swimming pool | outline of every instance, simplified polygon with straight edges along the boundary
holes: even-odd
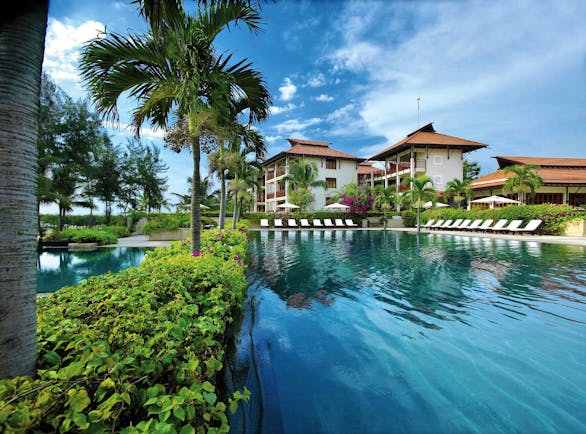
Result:
[[[252,393],[251,401],[231,417],[232,432],[295,433],[483,432],[568,433],[586,432],[586,251],[580,247],[444,235],[364,231],[260,232],[252,235],[249,299],[227,363],[226,382],[229,388],[248,387]]]
[[[48,292],[53,292],[65,286],[75,285],[88,277],[111,272],[115,273],[127,268],[137,266],[143,261],[146,252],[153,248],[123,247],[101,247],[91,250],[48,249],[39,254],[37,262],[37,292],[43,293]]]

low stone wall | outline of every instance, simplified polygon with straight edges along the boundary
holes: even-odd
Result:
[[[177,241],[184,240],[188,237],[189,229],[187,228],[181,228],[174,231],[165,231],[154,233],[149,235],[149,241]]]
[[[586,220],[580,220],[576,221],[567,223],[564,233],[565,236],[580,237],[586,237]]]

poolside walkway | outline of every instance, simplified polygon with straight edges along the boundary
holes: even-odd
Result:
[[[479,232],[457,231],[437,230],[431,231],[422,229],[421,234],[445,235],[449,235],[469,237],[477,237],[497,239],[503,239],[538,242],[582,246],[586,247],[586,237],[572,237],[548,235],[524,235],[502,234]],[[338,228],[335,227],[331,228],[268,228],[249,228],[250,231],[270,230],[283,231],[297,231],[312,230],[316,231],[331,230],[376,231],[382,231],[384,228]],[[387,231],[408,232],[417,232],[416,228],[387,228]]]
[[[123,238],[119,238],[117,244],[108,245],[104,247],[151,247],[168,246],[170,243],[170,241],[149,241],[148,236],[144,235],[136,235]]]

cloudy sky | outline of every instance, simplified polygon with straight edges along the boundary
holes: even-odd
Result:
[[[403,138],[418,127],[418,97],[419,101],[419,126],[432,121],[438,132],[488,144],[489,148],[468,154],[468,159],[479,162],[483,175],[496,169],[495,155],[567,157],[586,157],[586,6],[582,0],[546,2],[534,0],[474,1],[459,0],[445,1],[303,1],[284,0],[263,5],[263,33],[255,35],[240,27],[223,32],[217,40],[217,51],[234,51],[234,58],[248,58],[264,76],[273,97],[272,116],[259,128],[268,144],[268,157],[287,148],[289,137],[328,141],[337,149],[366,158]],[[104,30],[125,34],[143,32],[145,27],[130,1],[51,0],[46,45],[44,68],[67,93],[77,99],[87,96],[77,70],[79,51],[85,42]],[[192,156],[163,150],[164,159],[169,166],[169,191],[184,193]],[[119,126],[108,125],[115,143],[124,144],[129,133],[123,125],[129,120],[130,105],[121,104]],[[143,128],[143,140],[162,146],[162,132]],[[203,173],[207,173],[207,164],[204,158]]]

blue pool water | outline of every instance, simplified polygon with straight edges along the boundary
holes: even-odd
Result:
[[[89,250],[50,249],[39,254],[37,264],[37,292],[53,292],[65,286],[75,285],[88,277],[103,274],[110,272],[115,273],[127,268],[137,266],[144,259],[145,253],[152,248],[121,247],[114,247],[110,248],[98,248]]]
[[[249,299],[225,370],[228,389],[249,387],[253,398],[231,418],[232,433],[586,433],[586,251],[580,247],[459,236],[357,231],[262,232],[252,234]]]

